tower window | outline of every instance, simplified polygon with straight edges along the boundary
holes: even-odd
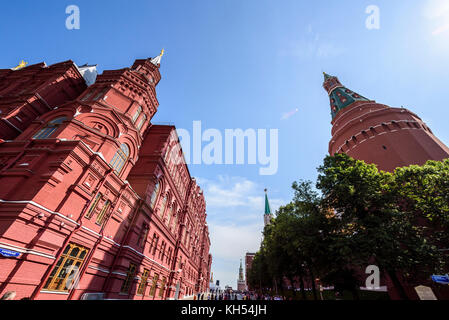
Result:
[[[146,115],[143,115],[140,121],[139,122],[138,126],[137,124],[137,129],[140,130],[146,121]]]
[[[67,118],[65,117],[60,117],[50,122],[42,129],[36,134],[32,138],[38,140],[49,138],[58,128],[63,122],[67,120]]]
[[[158,181],[155,186],[155,188],[152,194],[150,202],[150,206],[153,210],[156,201],[158,197],[160,188],[160,182]]]
[[[86,101],[90,99],[94,92],[94,91],[91,90],[87,92],[81,100],[82,101]]]
[[[110,165],[114,170],[117,174],[120,174],[123,169],[124,166],[129,157],[129,148],[127,144],[122,144],[122,146],[117,151],[110,163]]]
[[[140,105],[139,107],[134,115],[132,119],[132,121],[134,124],[140,115],[142,111],[142,107]]]
[[[105,95],[105,93],[110,89],[108,88],[103,88],[93,99],[93,100],[97,100]]]
[[[385,150],[387,150],[387,147],[384,145],[381,147]]]
[[[166,205],[168,199],[168,195],[165,195],[165,196],[162,201],[162,204],[161,205],[159,214],[162,221],[162,217],[163,218]]]

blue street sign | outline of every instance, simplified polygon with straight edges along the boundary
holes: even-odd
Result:
[[[22,253],[10,250],[0,248],[0,254],[5,257],[19,257],[21,254]]]
[[[447,275],[432,275],[432,277],[431,277],[433,281],[441,284],[445,284],[449,285],[449,276]]]

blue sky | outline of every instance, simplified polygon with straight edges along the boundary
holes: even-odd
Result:
[[[44,61],[50,64],[70,59],[80,65],[85,63],[98,64],[99,71],[130,66],[135,59],[156,56],[163,47],[166,51],[161,68],[162,80],[157,88],[160,108],[153,122],[170,122],[181,128],[192,130],[192,121],[201,120],[203,129],[279,129],[279,171],[273,176],[260,176],[258,165],[189,165],[192,175],[197,177],[205,191],[212,244],[214,278],[235,287],[238,274],[239,260],[248,251],[258,250],[263,222],[263,190],[266,186],[274,209],[292,198],[291,183],[298,179],[315,179],[317,167],[327,153],[331,130],[329,102],[322,85],[322,71],[338,76],[341,82],[353,90],[367,97],[391,106],[404,106],[417,113],[443,142],[449,143],[447,88],[449,81],[449,1],[438,0],[376,1],[300,1],[296,0],[156,1],[86,1],[82,0],[60,1],[18,1],[12,2],[0,1],[0,37],[3,48],[0,52],[0,68],[13,68],[22,58],[31,64]],[[81,14],[81,30],[67,30],[65,8],[72,4],[79,6]],[[377,5],[380,10],[380,30],[369,30],[364,26],[368,15],[365,10],[368,5]]]

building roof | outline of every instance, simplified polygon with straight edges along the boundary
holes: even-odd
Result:
[[[265,189],[265,215],[272,215],[271,210],[267,194],[267,189]]]

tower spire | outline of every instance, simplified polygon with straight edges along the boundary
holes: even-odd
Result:
[[[244,281],[243,268],[242,263],[242,259],[240,259],[239,275],[239,281]]]
[[[271,209],[268,198],[267,189],[265,189],[265,207],[264,218],[264,222],[265,226],[271,223],[271,220],[273,216],[271,210]]]
[[[271,215],[271,210],[269,202],[267,193],[267,189],[265,189],[265,215]]]
[[[342,85],[338,78],[323,72],[324,77],[324,81],[323,86],[329,95],[331,110],[332,119],[334,119],[339,111],[358,101],[370,101],[370,100],[356,93]]]
[[[157,66],[160,66],[161,62],[161,60],[165,52],[165,51],[166,50],[162,49],[159,55],[151,60],[151,64],[152,63]]]

